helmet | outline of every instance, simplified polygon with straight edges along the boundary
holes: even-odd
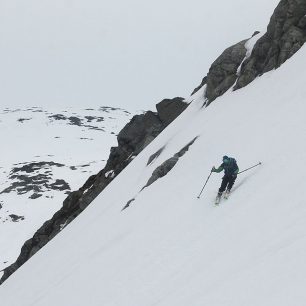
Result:
[[[229,157],[225,155],[224,157],[223,155],[223,162],[225,162],[229,160]]]

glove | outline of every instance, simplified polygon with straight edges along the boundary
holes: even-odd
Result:
[[[211,172],[215,172],[216,169],[214,165],[211,170]]]

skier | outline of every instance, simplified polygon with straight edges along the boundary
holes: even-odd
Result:
[[[239,170],[235,159],[227,156],[223,156],[223,161],[221,165],[217,168],[213,167],[211,171],[212,172],[220,173],[220,172],[224,170],[224,175],[222,179],[221,188],[220,186],[219,191],[216,200],[216,204],[218,204],[219,203],[223,192],[226,190],[225,194],[225,198],[227,198],[233,186],[238,174]]]

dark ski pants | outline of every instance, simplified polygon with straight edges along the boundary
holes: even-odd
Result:
[[[219,189],[219,193],[221,193],[225,191],[225,189],[229,190],[230,191],[233,186],[235,181],[237,177],[238,176],[233,176],[231,175],[227,176],[225,175],[222,179],[221,187]]]

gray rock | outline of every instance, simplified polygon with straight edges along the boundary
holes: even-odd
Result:
[[[135,152],[139,153],[144,147],[160,133],[163,128],[162,123],[159,117],[154,112],[149,111],[144,114],[135,116],[132,119],[119,133],[117,137],[119,146],[124,147],[127,151],[131,152]]]
[[[306,0],[282,0],[275,10],[272,16],[265,35],[257,41],[253,49],[251,56],[243,63],[240,76],[235,87],[236,90],[247,85],[257,77],[280,66],[303,46],[306,40]]]
[[[178,152],[164,162],[154,170],[150,178],[147,183],[142,189],[146,188],[152,184],[160,178],[166,175],[171,171],[178,161],[180,157],[182,157],[189,149],[192,144],[196,141],[197,137],[196,137]]]
[[[39,228],[32,238],[25,242],[22,248],[19,256],[15,262],[4,270],[4,273],[0,281],[2,283],[13,273],[39,250],[58,234],[61,230],[77,217],[105,188],[153,139],[180,113],[187,107],[187,103],[181,103],[175,99],[175,103],[170,100],[163,100],[171,102],[162,102],[159,114],[149,111],[144,114],[135,116],[132,119],[121,131],[117,136],[118,146],[112,147],[109,158],[105,167],[97,174],[91,176],[79,190],[71,192],[64,201],[62,207],[50,220],[46,221],[40,229]],[[64,181],[57,181],[53,184],[53,188],[60,189],[65,188],[66,185]],[[24,166],[17,170],[22,171],[33,172],[33,165],[30,167]],[[169,110],[170,119],[163,117]],[[104,107],[100,110],[107,112],[110,108]],[[58,116],[54,119],[63,120],[62,116]],[[114,175],[105,175],[111,171]],[[133,200],[133,199],[127,203],[127,208]],[[163,116],[162,120],[159,115]]]
[[[207,76],[205,76],[202,80],[199,86],[196,87],[191,94],[192,95],[193,95],[200,90],[203,86],[207,84]]]
[[[171,99],[165,99],[156,105],[156,110],[157,108],[158,115],[162,123],[166,126],[168,125],[176,118],[187,108],[188,104],[184,102],[184,98],[178,97]]]
[[[212,65],[207,76],[207,80],[206,97],[208,101],[207,105],[223,94],[234,85],[237,79],[237,71],[239,67],[244,59],[247,51],[245,47],[247,40],[243,40],[227,49],[222,53]]]
[[[163,151],[165,147],[165,146],[161,148],[149,157],[147,164],[147,166],[151,164],[156,158],[158,158]]]

